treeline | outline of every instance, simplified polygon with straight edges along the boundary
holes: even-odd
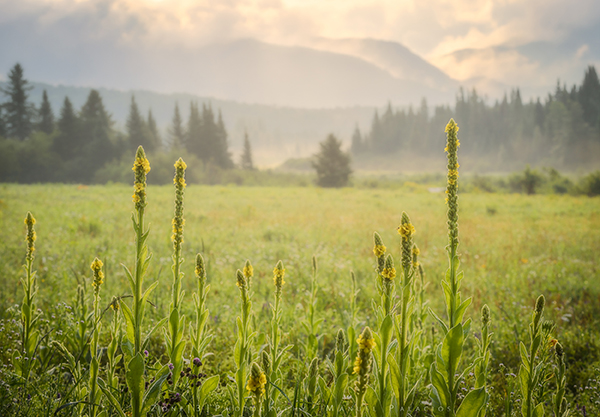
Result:
[[[187,123],[182,119],[178,105],[175,106],[173,119],[166,138],[162,139],[151,109],[145,117],[140,111],[134,97],[132,97],[125,132],[117,130],[97,90],[91,90],[84,105],[77,111],[67,96],[57,117],[54,113],[45,91],[41,105],[36,106],[28,100],[28,92],[31,88],[24,76],[22,65],[16,64],[10,71],[8,85],[1,90],[6,100],[0,103],[0,181],[25,183],[40,182],[71,182],[84,183],[117,181],[130,170],[124,166],[124,159],[128,160],[140,144],[151,154],[168,153],[172,152],[196,159],[202,170],[212,170],[211,177],[215,177],[215,171],[228,170],[235,167],[228,145],[228,136],[220,110],[216,116],[211,106],[203,104],[201,110],[198,103],[190,103],[190,115]],[[246,136],[241,163],[243,169],[253,170],[250,142]]]
[[[381,116],[376,112],[369,132],[363,136],[358,128],[354,132],[351,149],[354,156],[359,159],[363,157],[407,153],[422,155],[437,153],[444,138],[443,129],[449,119],[454,118],[460,126],[459,140],[468,145],[461,148],[461,155],[479,157],[491,170],[509,166],[514,169],[510,162],[552,165],[565,168],[588,162],[596,162],[600,148],[600,82],[595,68],[591,66],[586,70],[581,86],[573,85],[571,89],[558,83],[555,92],[540,100],[523,103],[519,89],[515,89],[501,100],[490,105],[474,90],[467,94],[462,88],[458,93],[455,106],[437,106],[431,115],[425,99],[418,109],[394,110],[390,105]]]

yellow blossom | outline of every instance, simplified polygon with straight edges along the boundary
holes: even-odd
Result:
[[[383,245],[375,245],[373,252],[376,255],[374,256],[380,257],[384,255],[386,251],[386,247]]]
[[[398,228],[398,232],[401,236],[405,237],[409,237],[415,234],[415,230],[414,226],[410,223],[404,223],[406,224],[401,224]]]

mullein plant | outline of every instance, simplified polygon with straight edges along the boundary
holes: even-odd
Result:
[[[354,364],[353,373],[357,375],[357,379],[354,387],[356,406],[355,404],[356,417],[362,417],[363,413],[363,401],[368,388],[371,370],[372,370],[372,351],[376,344],[371,331],[369,327],[365,327],[358,339],[358,352]],[[372,407],[374,405],[368,404]]]
[[[280,384],[281,378],[279,367],[284,356],[293,346],[289,345],[282,348],[280,347],[281,339],[282,299],[285,271],[283,263],[279,260],[273,270],[274,292],[275,303],[272,306],[272,313],[269,346],[270,354],[269,365],[267,368],[265,360],[263,360],[263,369],[265,370],[268,383],[265,391],[264,402],[264,407],[267,416],[276,416],[276,411],[274,406],[280,392],[274,388]],[[247,266],[244,270],[249,266],[251,277],[252,268],[247,260]]]
[[[98,412],[99,403],[97,403],[98,397],[98,387],[97,383],[98,379],[99,365],[101,358],[101,353],[98,348],[99,337],[101,328],[101,319],[102,315],[100,311],[100,288],[103,282],[104,276],[102,269],[103,264],[101,260],[96,257],[90,267],[93,272],[93,280],[92,284],[94,288],[94,295],[93,310],[94,326],[91,340],[90,349],[91,358],[90,369],[89,390],[88,399],[90,410],[88,414],[92,417],[96,416]]]
[[[228,385],[229,392],[234,411],[235,416],[242,417],[246,400],[246,386],[248,371],[250,365],[251,355],[251,347],[255,335],[252,331],[250,324],[251,314],[251,308],[250,279],[241,271],[237,269],[236,276],[236,284],[240,292],[241,306],[241,314],[237,318],[236,322],[237,326],[237,340],[234,349],[234,360],[236,367],[235,379],[236,385],[235,391]]]
[[[315,313],[317,302],[317,293],[318,289],[317,276],[318,271],[316,258],[313,254],[312,261],[312,275],[310,297],[306,319],[302,323],[308,336],[306,343],[306,359],[311,360],[316,357],[318,350],[319,337],[317,335],[319,327],[323,320],[322,318],[315,320]]]
[[[435,362],[431,365],[430,374],[432,386],[431,395],[433,415],[437,417],[450,417],[455,416],[468,417],[475,417],[485,405],[486,399],[485,386],[473,389],[466,395],[457,410],[459,386],[475,364],[468,365],[462,373],[458,374],[465,338],[469,334],[471,319],[463,321],[464,314],[471,302],[471,298],[462,301],[460,290],[463,272],[457,272],[460,264],[457,252],[459,243],[458,216],[458,159],[457,155],[460,144],[457,134],[459,128],[452,118],[444,129],[447,135],[447,145],[445,149],[448,157],[447,187],[446,191],[448,208],[447,213],[448,236],[449,242],[447,249],[449,261],[449,267],[442,281],[448,324],[431,310],[429,311],[439,323],[443,332],[443,342],[436,348]]]
[[[36,220],[29,211],[24,221],[27,229],[26,236],[27,252],[26,250],[25,278],[20,280],[24,291],[24,295],[21,307],[21,351],[15,353],[13,362],[19,375],[27,382],[33,365],[36,348],[39,338],[38,322],[39,316],[36,311],[35,304],[35,299],[37,292],[36,277],[36,273],[33,268],[36,234],[34,227]]]
[[[414,350],[414,344],[420,334],[414,332],[413,314],[415,302],[413,280],[414,275],[413,260],[413,254],[414,246],[412,237],[416,231],[407,214],[403,212],[398,232],[401,237],[402,254],[401,259],[402,271],[400,283],[401,289],[401,296],[398,313],[395,317],[394,326],[397,342],[395,359],[390,352],[388,359],[390,368],[393,391],[396,398],[396,408],[398,417],[408,416],[419,381],[411,381],[414,372],[414,361],[411,361],[411,354]]]
[[[119,311],[120,303],[119,298],[113,296],[110,307],[113,312],[113,321],[110,330],[111,340],[107,348],[107,365],[106,377],[109,388],[113,391],[117,390],[118,385],[117,366],[122,357],[122,353],[117,355],[117,351],[120,344],[122,335],[121,330],[121,316]]]
[[[195,272],[198,287],[197,292],[192,295],[196,312],[196,319],[195,326],[190,325],[190,330],[192,346],[192,354],[194,367],[199,368],[206,356],[204,353],[208,345],[212,339],[212,335],[206,333],[206,325],[209,315],[209,311],[206,306],[206,299],[211,286],[207,284],[207,279],[205,263],[203,257],[197,253]],[[201,385],[199,381],[192,380],[192,402],[190,405],[194,410],[188,410],[188,415],[193,415],[197,417],[201,415],[203,406],[209,394],[217,387],[219,380],[219,376],[215,375],[205,380]]]
[[[342,414],[342,408],[344,395],[348,382],[348,374],[347,369],[349,360],[348,359],[345,334],[343,330],[339,329],[336,338],[336,342],[332,361],[328,358],[326,362],[333,380],[329,387],[323,378],[319,376],[319,385],[323,396],[323,400],[327,406],[328,416],[333,417],[337,417]]]
[[[544,415],[544,406],[543,395],[536,395],[545,382],[546,372],[546,362],[542,351],[549,334],[552,329],[552,325],[545,325],[542,321],[545,305],[545,298],[541,294],[536,301],[535,307],[529,327],[529,332],[530,340],[528,349],[522,341],[519,346],[521,358],[521,363],[519,371],[519,379],[522,397],[521,404],[521,412],[523,417],[540,417]]]
[[[490,356],[490,347],[492,336],[490,329],[491,318],[490,317],[490,310],[487,304],[482,307],[481,316],[481,338],[478,342],[479,346],[479,356],[480,360],[475,367],[476,387],[485,387],[487,383],[488,367]],[[485,417],[486,413],[486,408],[482,407],[477,417]],[[486,404],[489,400],[489,394],[486,398]]]
[[[253,417],[259,417],[262,415],[261,410],[261,399],[265,392],[265,386],[267,382],[266,375],[257,363],[253,361],[251,368],[251,370],[246,387],[247,391],[251,394],[254,404],[254,408]]]
[[[379,305],[373,300],[372,306],[377,318],[378,332],[372,335],[376,341],[375,348],[375,367],[376,387],[374,392],[370,394],[369,405],[373,407],[377,417],[388,417],[391,404],[391,392],[389,388],[388,361],[388,355],[397,342],[392,340],[394,321],[393,315],[394,311],[395,283],[396,272],[392,256],[386,253],[386,248],[379,234],[374,232],[374,247],[373,251],[377,260],[377,287],[381,301]]]
[[[361,289],[357,289],[357,281],[355,273],[352,270],[350,273],[351,277],[352,289],[350,296],[350,310],[351,314],[350,318],[350,322],[347,329],[347,333],[349,342],[348,347],[348,356],[352,358],[355,356],[357,350],[356,337],[356,332],[355,328],[356,324],[356,317],[357,309],[356,302],[357,296]]]
[[[317,410],[317,394],[318,380],[319,360],[316,356],[311,362],[309,366],[307,375],[304,381],[304,385],[305,401],[304,399],[305,411],[310,415],[314,415]]]
[[[172,221],[173,263],[172,267],[173,279],[169,317],[168,324],[168,335],[166,331],[164,337],[165,337],[167,349],[167,353],[173,366],[172,372],[173,376],[173,387],[176,387],[183,365],[183,355],[186,342],[183,338],[185,323],[185,316],[180,312],[180,308],[184,293],[181,288],[181,281],[184,275],[181,271],[181,266],[183,262],[182,254],[183,236],[183,232],[185,221],[183,216],[184,212],[184,193],[186,185],[185,180],[185,171],[187,167],[183,160],[180,158],[174,163],[175,171],[175,175],[173,181],[175,189],[174,217]]]
[[[562,345],[557,342],[554,347],[555,351],[555,358],[556,362],[554,376],[554,380],[556,387],[556,392],[552,398],[552,406],[555,417],[568,417],[570,414],[567,401],[565,397],[566,387],[566,371],[564,349]]]
[[[133,167],[134,177],[134,193],[132,197],[135,211],[132,215],[132,221],[135,234],[135,261],[133,273],[124,265],[124,269],[131,288],[133,300],[131,309],[125,302],[120,304],[126,326],[126,336],[122,346],[125,356],[125,378],[130,398],[129,402],[131,409],[127,414],[133,417],[145,417],[150,409],[157,401],[163,384],[170,375],[169,369],[166,365],[157,371],[152,382],[146,385],[145,380],[148,369],[146,369],[143,351],[153,331],[162,326],[166,319],[161,320],[154,329],[143,338],[143,322],[145,306],[152,291],[158,284],[158,280],[150,285],[147,289],[143,290],[144,279],[151,257],[146,243],[149,232],[145,225],[144,220],[145,209],[147,205],[146,194],[146,176],[150,169],[150,164],[141,145],[137,150]],[[109,402],[121,417],[125,417],[125,411],[103,380],[99,378],[98,383]]]

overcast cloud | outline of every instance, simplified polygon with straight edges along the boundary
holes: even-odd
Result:
[[[221,0],[217,1],[117,0],[0,0],[0,73],[5,73],[14,62],[46,61],[48,65],[29,69],[30,78],[42,81],[84,83],[87,78],[80,73],[95,70],[88,64],[91,58],[99,55],[116,61],[136,51],[144,61],[144,52],[162,53],[169,60],[169,49],[191,50],[205,44],[249,37],[272,43],[288,45],[307,45],[315,37],[341,38],[345,37],[386,39],[401,43],[458,80],[484,76],[507,85],[544,84],[553,83],[559,77],[569,82],[579,81],[587,64],[600,62],[600,7],[597,0],[581,0],[575,3],[565,0],[433,0],[429,1],[367,0]]]

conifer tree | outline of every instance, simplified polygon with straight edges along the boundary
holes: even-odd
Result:
[[[92,179],[94,172],[108,161],[114,157],[114,147],[111,138],[113,134],[112,127],[113,123],[110,116],[105,108],[98,90],[91,89],[87,99],[80,112],[82,148],[81,156],[83,159],[79,172],[75,173],[81,181],[88,182]]]
[[[180,114],[178,103],[176,103],[173,116],[172,123],[168,131],[169,137],[169,144],[171,148],[178,149],[184,149],[186,144],[186,134],[185,130],[183,126],[183,121]]]
[[[3,104],[5,129],[7,136],[16,138],[23,140],[28,137],[32,130],[32,117],[34,114],[34,108],[28,101],[28,91],[33,88],[23,76],[23,68],[18,62],[10,71],[9,76],[8,87],[0,89],[0,91],[8,96],[9,100]]]
[[[204,129],[203,120],[200,116],[197,103],[191,102],[190,105],[190,114],[187,125],[185,142],[187,150],[201,159],[206,162],[208,160],[206,147],[203,138],[203,131]]]
[[[240,161],[240,165],[241,169],[246,170],[254,170],[253,160],[250,141],[249,140],[247,132],[245,132],[244,137],[244,145],[243,150]]]
[[[589,66],[584,76],[584,79],[579,91],[579,101],[583,109],[583,118],[589,125],[596,128],[600,128],[600,81],[594,66]]]
[[[351,151],[353,155],[357,155],[363,152],[363,141],[361,133],[359,128],[358,125],[357,125],[352,136]]]
[[[324,187],[342,187],[347,185],[352,171],[350,167],[350,156],[341,150],[342,142],[337,139],[332,133],[324,141],[320,143],[320,152],[315,155],[311,165],[316,169],[317,177],[317,185]]]
[[[147,121],[147,127],[149,131],[149,133],[151,137],[151,141],[158,147],[160,146],[161,142],[161,138],[158,129],[156,121],[154,117],[151,109],[149,109]]]
[[[219,111],[218,120],[216,125],[214,141],[215,159],[222,168],[229,169],[233,168],[234,164],[232,159],[231,154],[228,149],[228,137],[223,120],[222,115],[220,109]]]
[[[134,96],[132,96],[129,115],[126,123],[128,136],[129,148],[132,150],[137,149],[140,145],[144,148],[146,152],[152,152],[157,149],[156,143],[150,132],[149,128],[141,115]]]
[[[47,134],[51,134],[54,130],[55,126],[54,120],[54,116],[47,94],[46,90],[44,90],[42,103],[40,107],[38,117],[39,117],[39,121],[37,125],[37,129]]]
[[[76,155],[81,152],[81,146],[79,124],[79,120],[75,112],[72,104],[69,98],[65,97],[58,122],[58,128],[59,132],[53,143],[53,150],[58,153],[62,160],[65,161],[72,159]]]

